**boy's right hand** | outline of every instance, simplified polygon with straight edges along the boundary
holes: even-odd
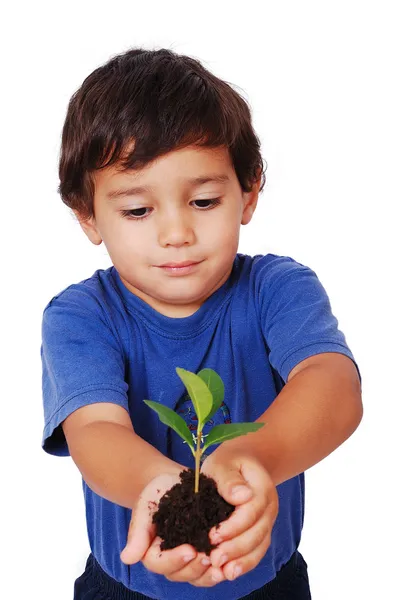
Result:
[[[157,509],[158,501],[173,485],[180,482],[179,474],[184,468],[179,466],[176,472],[172,471],[154,478],[143,490],[133,511],[128,533],[127,543],[120,556],[123,563],[130,565],[141,561],[148,570],[164,576],[170,581],[181,582],[187,582],[195,586],[210,587],[225,579],[221,568],[210,566],[210,559],[203,553],[199,553],[189,544],[184,544],[173,549],[161,551],[160,547],[161,539],[156,536],[155,526],[152,522],[152,516]]]

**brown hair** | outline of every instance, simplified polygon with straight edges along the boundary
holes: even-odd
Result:
[[[235,171],[243,191],[250,191],[253,183],[261,179],[260,191],[266,182],[259,140],[252,127],[250,109],[245,99],[228,84],[205,69],[199,61],[166,49],[154,50],[132,49],[114,57],[91,73],[71,98],[63,128],[59,168],[60,184],[58,190],[64,203],[86,220],[93,215],[94,182],[91,175],[95,170],[117,164],[125,170],[141,168],[167,152],[190,145],[213,147],[224,146],[228,148]],[[126,151],[134,141],[132,152]]]

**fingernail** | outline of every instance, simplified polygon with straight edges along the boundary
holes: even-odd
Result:
[[[233,571],[233,579],[237,578],[242,572],[242,567],[240,565],[236,565]]]
[[[219,567],[220,567],[227,562],[228,558],[228,556],[227,554],[223,554],[220,559],[217,565]]]
[[[211,562],[209,558],[205,557],[201,560],[202,565],[207,566],[211,564]]]
[[[214,582],[220,582],[222,580],[222,576],[220,572],[213,571],[211,577]]]
[[[183,562],[186,563],[190,562],[192,559],[193,561],[194,555],[187,555],[183,557]]]

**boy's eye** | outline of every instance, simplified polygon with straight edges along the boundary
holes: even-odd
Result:
[[[150,213],[146,211],[152,210],[151,209],[147,207],[143,207],[141,208],[126,210],[121,211],[121,214],[125,217],[132,217],[138,219],[142,219],[147,217]]]
[[[196,207],[199,208],[204,209],[208,209],[212,208],[217,205],[220,204],[220,200],[216,198],[214,199],[203,199],[195,200],[192,202],[196,203]]]

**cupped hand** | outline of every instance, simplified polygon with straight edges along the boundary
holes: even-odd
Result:
[[[236,451],[226,451],[223,445],[205,459],[202,468],[203,473],[215,479],[219,493],[228,502],[236,506],[235,510],[228,519],[212,529],[209,536],[212,543],[219,545],[211,553],[212,566],[221,568],[226,579],[232,580],[256,567],[265,554],[271,542],[272,529],[278,513],[278,496],[276,488],[269,474],[260,462],[252,456],[241,452],[240,448]]]
[[[190,583],[195,586],[210,587],[225,579],[221,569],[211,566],[211,560],[203,553],[199,553],[189,544],[184,544],[170,550],[161,551],[160,547],[161,541],[160,537],[156,536],[156,528],[152,521],[153,514],[157,509],[160,498],[175,484],[180,482],[181,467],[176,470],[156,477],[145,487],[140,496],[133,511],[128,533],[127,543],[120,556],[123,563],[130,565],[141,561],[148,570],[164,576],[170,581]]]

